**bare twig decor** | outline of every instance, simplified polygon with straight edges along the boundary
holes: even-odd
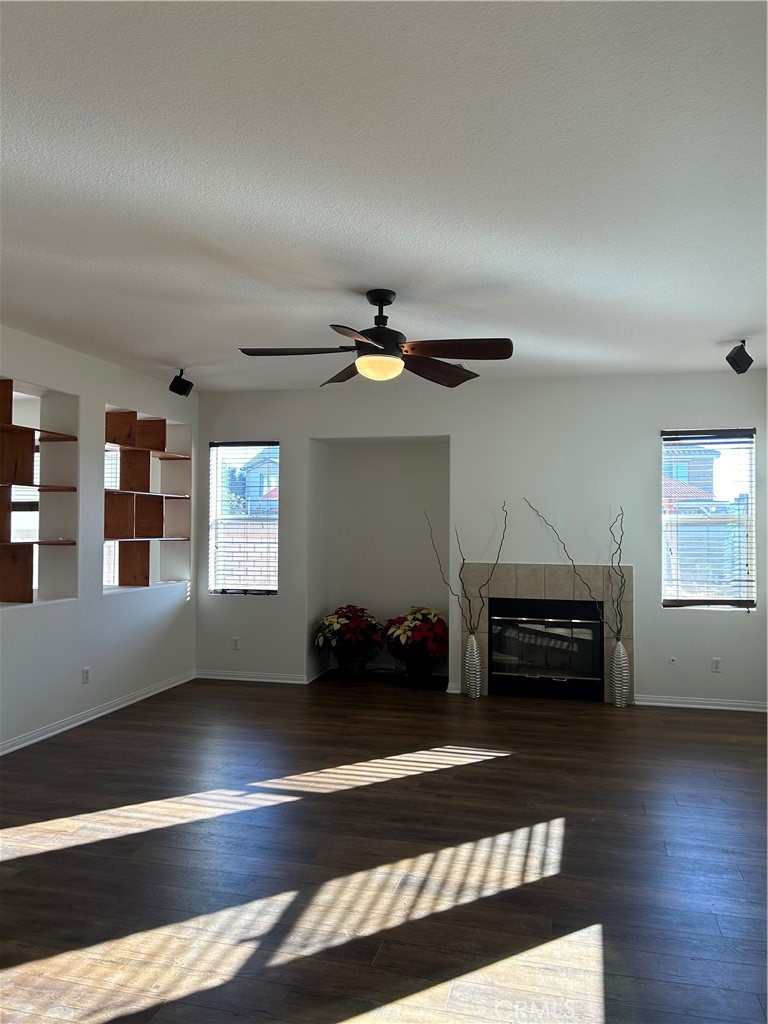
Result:
[[[575,576],[583,585],[598,609],[603,626],[617,641],[621,641],[624,627],[623,606],[627,580],[622,563],[622,554],[624,535],[624,511],[622,506],[610,525],[609,530],[613,544],[610,561],[610,601],[615,623],[608,622],[600,609],[600,604],[594,594],[589,583],[578,570],[574,561],[566,545],[558,531],[528,499],[523,497],[524,501],[554,534],[572,567]]]
[[[455,531],[456,540],[461,560],[458,576],[461,591],[461,595],[454,590],[447,578],[434,539],[433,528],[427,512],[424,512],[429,528],[431,544],[437,560],[439,570],[442,580],[458,603],[463,622],[468,632],[473,634],[477,632],[481,616],[486,604],[487,590],[499,561],[506,534],[508,513],[505,501],[501,507],[503,515],[503,526],[499,545],[496,557],[486,580],[479,586],[477,595],[469,595],[465,581],[464,574],[467,565],[457,528]],[[479,599],[480,603],[476,614],[474,614],[472,602]],[[482,593],[485,588],[486,594]]]

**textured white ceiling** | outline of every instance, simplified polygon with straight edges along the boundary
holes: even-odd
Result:
[[[370,286],[399,292],[389,323],[411,338],[511,336],[516,352],[508,363],[469,363],[484,376],[533,376],[722,368],[734,338],[754,338],[749,351],[765,366],[765,5],[761,3],[418,3],[4,3],[3,7],[2,318],[6,324],[161,378],[183,365],[200,389],[314,387],[350,361],[345,355],[247,359],[238,347],[334,345],[343,341],[326,327],[332,322],[367,328],[374,312],[361,295]]]

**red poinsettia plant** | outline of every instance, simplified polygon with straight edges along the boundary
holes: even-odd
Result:
[[[357,658],[366,656],[370,658],[385,646],[384,625],[364,608],[350,604],[339,607],[319,620],[314,625],[314,644],[320,650],[329,650],[337,656],[345,655]]]
[[[432,662],[437,663],[446,655],[448,648],[448,625],[444,615],[435,609],[423,606],[412,606],[406,614],[388,620],[385,624],[387,650],[395,658],[401,661],[406,650],[418,650],[426,654]]]

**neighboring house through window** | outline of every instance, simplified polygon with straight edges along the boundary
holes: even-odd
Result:
[[[700,606],[726,606],[752,608],[756,606],[755,549],[755,429],[725,430],[662,431],[662,602],[665,607]]]
[[[277,592],[278,578],[279,445],[275,443],[212,442],[210,446],[209,551],[209,592],[221,594],[273,594]]]

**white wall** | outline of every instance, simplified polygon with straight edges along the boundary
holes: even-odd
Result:
[[[195,601],[184,583],[105,594],[102,587],[104,416],[106,404],[195,424],[197,416],[197,396],[184,399],[169,393],[166,383],[129,372],[113,365],[4,327],[0,352],[1,375],[75,395],[79,399],[78,456],[79,521],[77,539],[78,597],[29,605],[4,605],[0,611],[0,694],[2,702],[2,749],[7,750],[194,675],[195,633]],[[90,684],[81,685],[81,669],[90,667]]]
[[[251,393],[201,394],[200,441],[275,438],[281,442],[280,594],[276,597],[212,597],[206,594],[205,572],[199,574],[200,614],[197,663],[250,677],[307,679],[306,636],[317,607],[308,608],[310,510],[314,507],[308,455],[312,438],[450,437],[450,527],[459,529],[468,561],[486,561],[494,557],[503,499],[509,507],[509,529],[502,560],[512,562],[561,562],[555,542],[521,499],[527,495],[558,527],[578,563],[604,562],[609,556],[608,524],[621,503],[625,510],[625,561],[635,566],[635,629],[636,693],[639,700],[709,706],[765,707],[766,680],[765,438],[766,434],[765,371],[739,376],[726,369],[722,373],[509,382],[494,381],[491,375],[450,391],[409,376],[381,385],[358,378],[346,384],[314,391],[261,393],[256,404]],[[758,427],[759,613],[660,608],[660,429],[747,426]],[[451,605],[451,687],[458,685],[460,626],[456,609]],[[232,633],[248,637],[247,649],[231,655],[227,640]],[[723,658],[721,676],[710,673],[711,656]],[[201,480],[201,509],[208,499]],[[458,563],[454,547],[451,555],[454,574]],[[332,525],[341,537],[344,526]]]
[[[327,484],[344,455],[334,445],[343,439],[450,439],[450,481],[445,526],[459,528],[468,561],[487,561],[495,555],[502,499],[511,511],[503,559],[510,562],[561,562],[555,543],[521,500],[528,495],[558,526],[579,563],[604,561],[608,554],[607,524],[620,502],[626,510],[626,562],[635,565],[635,633],[637,699],[708,706],[764,707],[766,683],[766,373],[761,371],[598,379],[497,382],[487,377],[450,392],[410,376],[381,386],[361,379],[316,391],[254,393],[171,395],[166,384],[6,328],[2,334],[1,374],[79,397],[79,452],[78,598],[0,609],[0,688],[3,750],[17,745],[198,673],[303,682],[317,669],[307,644],[310,622],[330,605],[333,585],[345,600],[347,585],[331,572],[329,551],[342,537]],[[750,426],[758,427],[759,612],[660,609],[660,428]],[[106,404],[194,423],[200,408],[200,433],[193,450],[202,452],[202,471],[196,466],[197,581],[198,609],[183,584],[104,595],[101,584],[103,508],[103,417]],[[278,439],[281,447],[280,593],[274,597],[224,597],[207,595],[207,441],[215,439]],[[458,685],[460,622],[451,604],[451,687]],[[431,554],[426,531],[411,535],[427,566]],[[723,658],[722,675],[712,675],[708,663],[714,654]],[[230,635],[241,636],[241,652],[230,651]],[[79,675],[88,664],[92,682],[83,688]],[[458,560],[452,544],[452,573]],[[344,488],[354,487],[348,472]]]
[[[310,504],[307,522],[308,536],[307,597],[307,622],[312,623],[322,616],[331,608],[329,594],[331,571],[331,547],[336,531],[331,520],[331,449],[329,444],[321,441],[310,441],[307,491]],[[307,636],[307,677],[311,680],[329,667],[330,659],[326,653],[320,654],[315,650],[308,631]]]
[[[448,558],[449,471],[449,444],[443,439],[428,442],[402,441],[398,443],[336,444],[331,447],[329,511],[329,587],[327,612],[346,602],[365,606],[381,620],[404,613],[414,603],[447,610],[447,591],[440,578],[437,562],[431,547],[424,512],[428,512],[434,528],[435,540],[445,566]]]

